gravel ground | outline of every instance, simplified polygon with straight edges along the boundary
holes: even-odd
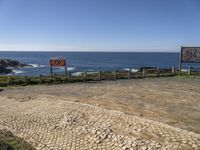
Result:
[[[200,111],[200,79],[167,78],[132,80],[122,80],[114,82],[88,83],[69,84],[65,85],[41,86],[7,88],[1,91],[0,96],[0,130],[6,130],[10,131],[15,135],[25,140],[37,149],[114,149],[178,149],[200,149],[200,137],[199,133]]]

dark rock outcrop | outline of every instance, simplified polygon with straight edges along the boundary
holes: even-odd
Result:
[[[12,69],[9,69],[5,67],[1,66],[0,67],[0,74],[7,74],[12,73]]]
[[[5,67],[11,67],[15,68],[22,67],[31,67],[33,66],[25,64],[18,62],[20,61],[15,60],[5,59],[0,59],[0,66]]]
[[[19,61],[7,59],[0,59],[0,74],[8,74],[13,72],[11,68],[27,67],[33,67],[30,65],[24,64],[19,62]]]

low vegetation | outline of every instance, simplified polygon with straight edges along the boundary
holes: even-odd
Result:
[[[166,70],[166,68],[163,72],[163,70],[146,70],[145,75],[143,71],[135,72],[135,73],[127,71],[118,71],[112,72],[106,71],[108,72],[98,72],[94,73],[89,72],[76,76],[68,75],[67,77],[64,75],[55,75],[54,77],[48,76],[0,76],[0,85],[1,87],[10,86],[17,86],[15,85],[23,86],[30,85],[45,84],[49,85],[50,84],[62,84],[76,82],[94,81],[107,80],[127,79],[134,79],[154,77],[165,77],[174,76],[174,74],[170,71],[172,70]]]
[[[20,138],[15,137],[11,132],[5,131],[0,130],[0,150],[33,150],[33,147],[26,142]]]

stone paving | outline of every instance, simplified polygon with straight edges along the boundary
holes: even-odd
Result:
[[[200,150],[200,135],[167,125],[140,117],[130,116],[118,111],[108,110],[94,106],[78,103],[59,100],[54,96],[42,95],[33,97],[27,96],[22,96],[20,97],[16,95],[15,97],[3,96],[0,97],[0,130],[8,130],[17,136],[23,138],[38,150],[91,150],[95,149],[102,150],[138,150],[161,149],[163,150],[181,149],[191,150],[189,149]]]

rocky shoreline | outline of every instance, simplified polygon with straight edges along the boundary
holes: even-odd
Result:
[[[31,65],[25,64],[20,62],[16,60],[6,59],[0,59],[0,74],[8,74],[13,73],[12,67],[13,68],[17,68],[30,67],[34,67]]]

